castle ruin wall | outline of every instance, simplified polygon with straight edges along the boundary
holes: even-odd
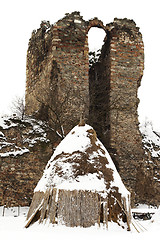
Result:
[[[49,122],[51,125],[51,119],[55,130],[49,143],[45,144],[45,152],[43,143],[38,143],[35,148],[28,153],[18,156],[0,157],[1,171],[0,204],[11,205],[25,205],[30,203],[30,199],[35,185],[42,174],[46,163],[52,154],[52,149],[57,145],[60,140],[57,135],[57,132],[61,133],[59,128],[62,123],[66,135],[79,121],[80,116],[83,112],[87,122],[94,127],[99,138],[108,150],[127,188],[131,191],[133,202],[150,203],[157,204],[160,198],[158,188],[160,184],[153,185],[153,174],[147,170],[148,159],[144,152],[142,144],[142,140],[139,128],[137,109],[139,101],[137,93],[143,75],[144,63],[144,48],[142,36],[134,21],[126,19],[114,19],[113,23],[108,24],[104,26],[103,22],[95,18],[85,22],[78,12],[74,12],[67,15],[52,26],[49,22],[42,22],[40,28],[32,33],[28,48],[27,54],[26,77],[26,115],[30,115]],[[88,32],[91,27],[96,27],[104,29],[106,35],[99,60],[89,70],[89,63]],[[13,136],[22,148],[24,138],[21,123]],[[0,129],[4,135],[10,138],[9,130]]]

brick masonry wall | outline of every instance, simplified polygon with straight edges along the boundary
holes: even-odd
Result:
[[[115,159],[119,171],[125,183],[129,190],[135,193],[136,192],[137,172],[143,163],[144,159],[144,152],[142,146],[142,140],[138,125],[138,120],[137,109],[139,101],[137,95],[138,87],[140,86],[140,82],[143,75],[144,63],[144,47],[141,34],[133,21],[127,20],[118,20],[117,18],[114,22],[114,27],[110,33],[110,72],[110,102],[111,108],[109,112],[110,122],[110,146],[112,158]]]
[[[105,31],[105,27],[102,22],[96,18],[88,21],[84,21],[79,12],[74,12],[70,14],[66,14],[66,16],[53,25],[51,25],[47,22],[42,22],[40,27],[37,31],[33,31],[29,44],[27,55],[26,78],[27,76],[26,85],[26,115],[33,115],[48,121],[48,118],[54,117],[49,108],[46,115],[42,109],[43,104],[47,107],[48,104],[52,105],[61,105],[63,109],[56,110],[63,120],[63,125],[66,133],[74,127],[77,124],[82,112],[87,121],[89,117],[89,59],[88,54],[89,50],[88,45],[88,32],[90,28],[95,26],[103,28]],[[63,105],[64,99],[67,99]],[[54,95],[56,98],[52,99]]]
[[[57,137],[52,135],[54,134],[49,132],[45,126],[42,127],[37,121],[30,119],[23,120],[19,120],[14,118],[15,119],[6,119],[5,122],[6,123],[5,127],[0,127],[0,206],[4,205],[4,206],[8,207],[15,206],[28,206],[31,202],[33,194],[34,189],[37,183],[42,176],[43,171],[53,152],[54,147],[52,143],[56,138]]]
[[[51,100],[47,97],[51,95],[56,95],[58,98],[52,102],[57,101],[57,105],[62,103],[66,97],[67,99],[63,107],[62,113],[64,120],[64,127],[67,133],[76,124],[78,123],[81,113],[84,112],[87,119],[88,117],[88,103],[89,93],[88,72],[89,68],[88,61],[88,45],[86,31],[86,23],[79,14],[77,11],[72,14],[68,15],[57,23],[51,26],[44,23],[41,24],[41,28],[37,30],[37,32],[33,33],[29,43],[29,46],[27,56],[27,73],[26,96],[26,113],[29,115],[41,114],[41,103],[36,99],[40,99],[46,105]],[[54,89],[52,93],[49,89],[52,84]],[[42,46],[44,47],[43,51],[41,51]],[[70,120],[66,120],[68,119],[72,119],[72,124]],[[55,70],[58,74],[54,74]]]
[[[159,182],[153,183],[154,175],[152,169],[148,167],[150,159],[144,154],[141,135],[139,131],[137,109],[139,101],[137,97],[137,92],[143,74],[144,64],[144,48],[141,34],[134,21],[126,19],[115,19],[113,23],[104,26],[102,22],[96,18],[89,21],[84,21],[78,11],[67,15],[52,26],[49,22],[42,22],[40,28],[32,33],[27,53],[27,59],[26,74],[27,78],[26,85],[26,114],[38,117],[40,119],[50,122],[52,118],[53,129],[49,143],[38,141],[33,148],[26,144],[25,139],[30,134],[31,126],[20,123],[18,127],[14,127],[7,129],[0,129],[2,133],[0,137],[1,156],[0,161],[0,205],[8,205],[6,206],[19,205],[23,206],[29,204],[32,196],[33,190],[42,174],[43,170],[59,140],[56,131],[59,130],[54,122],[57,113],[61,123],[63,123],[65,134],[69,131],[78,123],[81,112],[84,112],[87,122],[95,128],[98,136],[108,150],[126,186],[132,193],[132,202],[159,204],[160,200],[159,191]],[[89,69],[88,56],[88,40],[87,33],[91,27],[100,27],[106,32],[106,36],[99,61]],[[15,150],[25,147],[30,151],[13,157],[11,152],[8,156],[4,154],[11,151],[9,145],[3,145],[5,138],[10,143],[15,144]],[[54,107],[51,112],[50,106]]]
[[[121,176],[123,181],[128,189],[132,194],[132,203],[143,202],[153,203],[153,197],[155,200],[156,205],[160,198],[156,196],[155,186],[152,174],[147,171],[147,164],[148,160],[144,152],[142,144],[142,137],[138,125],[139,126],[137,109],[139,101],[137,93],[143,75],[144,63],[144,47],[141,33],[140,32],[134,21],[126,19],[115,19],[114,22],[106,26],[106,39],[104,45],[103,45],[99,62],[93,65],[90,70],[90,122],[97,132],[99,137],[108,150]]]

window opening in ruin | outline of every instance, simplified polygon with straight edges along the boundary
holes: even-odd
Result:
[[[104,43],[104,39],[106,35],[105,31],[102,29],[97,27],[93,27],[89,30],[88,34],[88,38],[89,54],[89,64],[90,68],[95,62],[98,62],[99,56],[100,56],[102,47]]]

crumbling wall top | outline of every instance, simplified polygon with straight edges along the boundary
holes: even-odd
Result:
[[[136,23],[131,19],[123,18],[124,19],[118,18],[114,18],[114,20],[113,24],[115,25],[122,26],[120,27],[125,26],[132,28],[130,27],[136,27]]]

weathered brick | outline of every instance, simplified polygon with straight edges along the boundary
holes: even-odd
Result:
[[[144,65],[144,48],[142,36],[133,20],[123,19],[115,19],[113,23],[107,24],[105,27],[101,21],[96,18],[88,21],[84,20],[77,11],[66,16],[53,25],[43,22],[38,30],[33,32],[28,47],[26,73],[27,78],[26,85],[26,114],[36,116],[51,123],[50,119],[54,119],[53,114],[47,106],[52,102],[52,106],[58,105],[69,95],[62,110],[59,115],[64,125],[65,135],[73,126],[78,123],[81,112],[85,112],[85,116],[87,120],[95,129],[99,137],[109,152],[125,184],[132,193],[132,199],[136,202],[151,203],[156,204],[160,201],[160,197],[158,189],[159,183],[153,184],[153,178],[152,174],[146,173],[146,156],[143,150],[141,135],[139,131],[138,124],[137,108],[139,101],[137,97],[137,91],[140,84],[143,73]],[[0,195],[1,204],[5,204],[9,205],[14,204],[23,205],[28,204],[34,188],[52,151],[51,145],[45,149],[45,153],[38,144],[33,151],[21,157],[13,158],[13,156],[4,159],[0,159],[1,167],[1,172],[0,186],[3,191]],[[89,69],[88,44],[88,32],[91,27],[100,27],[106,32],[106,36],[99,61]],[[21,141],[21,133],[16,128],[14,132],[8,132],[12,137],[16,135],[16,145]],[[55,147],[58,143],[56,136],[52,137],[52,145]]]

